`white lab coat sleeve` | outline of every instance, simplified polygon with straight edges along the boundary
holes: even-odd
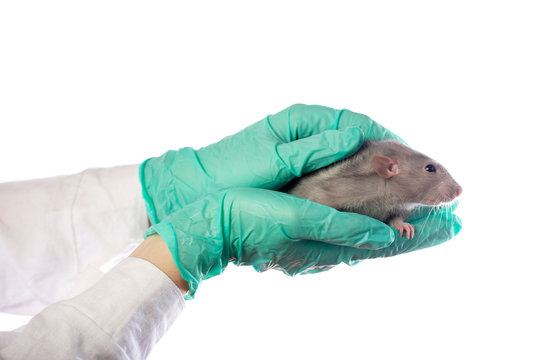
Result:
[[[23,328],[10,332],[0,333],[0,358],[5,360],[22,359],[145,359],[153,347],[174,321],[186,305],[178,288],[162,271],[147,261],[136,258],[127,258],[106,274],[92,287],[73,298],[56,303],[48,307],[38,314]]]
[[[89,266],[99,268],[110,259],[141,243],[145,230],[149,227],[138,174],[138,165],[127,165],[110,168],[89,169],[73,175],[0,184],[0,311],[17,314],[34,315],[47,306],[66,298],[78,276]]]

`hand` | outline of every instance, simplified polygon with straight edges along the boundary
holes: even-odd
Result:
[[[390,257],[439,245],[449,240],[455,236],[461,231],[462,225],[460,218],[454,214],[459,202],[455,202],[446,207],[440,207],[422,206],[416,209],[406,220],[416,228],[415,237],[410,239],[400,235],[398,230],[388,227],[393,234],[394,241],[386,247],[368,249],[366,248],[342,247],[341,257],[348,261],[341,261],[350,265],[354,265],[363,260],[384,257]],[[288,274],[287,268],[288,264],[293,259],[277,259],[269,263],[255,266],[258,271],[264,271],[270,269],[278,269]],[[302,272],[302,274],[315,273],[332,268],[335,264],[330,261],[326,258],[321,258],[317,267]]]
[[[193,297],[201,281],[220,274],[231,260],[238,265],[254,265],[257,270],[278,269],[289,275],[312,273],[327,270],[342,262],[351,265],[368,258],[391,256],[444,242],[454,236],[460,230],[460,222],[450,210],[420,215],[411,221],[421,230],[415,239],[398,238],[395,230],[379,221],[359,214],[342,212],[292,195],[263,189],[239,188],[214,193],[190,204],[170,215],[149,229],[147,235],[158,233],[166,243],[183,278],[189,285],[188,299]],[[422,228],[421,223],[426,220],[430,223],[437,220],[437,226]]]
[[[196,151],[191,148],[183,148],[176,151],[170,151],[159,157],[150,159],[143,163],[140,168],[140,176],[150,221],[155,224],[169,214],[212,192],[234,187],[249,187],[278,190],[294,178],[332,163],[354,153],[365,140],[399,139],[398,137],[366,116],[346,110],[337,110],[320,106],[294,105],[276,114],[269,116],[234,135]]]
[[[290,275],[327,269],[342,262],[348,263],[352,260],[349,250],[378,249],[389,245],[394,239],[394,231],[383,223],[363,215],[342,212],[292,195],[264,189],[238,188],[214,193],[188,205],[163,219],[160,223],[150,228],[146,235],[158,233],[166,243],[183,278],[189,285],[188,299],[193,296],[201,281],[222,273],[230,260],[240,265],[257,265],[261,270],[271,267],[278,268]]]

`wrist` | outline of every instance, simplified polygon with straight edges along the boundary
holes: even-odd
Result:
[[[158,234],[154,234],[145,239],[134,251],[130,256],[143,259],[151,263],[167,275],[175,284],[184,296],[189,290],[188,282],[184,280],[175,264],[171,254],[165,242]]]

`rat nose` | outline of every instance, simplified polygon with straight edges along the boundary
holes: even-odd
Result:
[[[458,197],[462,192],[463,191],[461,186],[459,186],[456,192],[456,197]]]

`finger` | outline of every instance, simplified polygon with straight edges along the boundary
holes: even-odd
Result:
[[[240,192],[236,192],[235,198],[241,201],[235,201],[235,211],[241,215],[245,225],[248,218],[256,214],[258,222],[272,227],[271,231],[276,232],[276,225],[279,225],[279,230],[285,238],[292,241],[305,240],[313,240],[326,243],[360,248],[379,249],[389,245],[394,240],[395,236],[393,229],[381,222],[366,216],[353,213],[340,212],[332,208],[295,196],[279,192],[257,189],[245,189]],[[239,196],[245,198],[240,200]]]
[[[323,106],[313,105],[295,104],[273,115],[269,115],[266,119],[266,124],[270,131],[283,142],[289,142],[315,135],[323,132],[327,130],[334,130],[339,128],[340,118],[343,111]],[[363,115],[363,122],[369,122],[371,119]],[[361,122],[349,125],[350,126],[359,126]]]
[[[364,135],[364,140],[374,140],[393,139],[404,142],[400,137],[388,130],[365,115],[347,110],[339,110],[323,106],[315,105],[295,104],[276,114],[268,116],[266,120],[267,125],[275,135],[283,142],[289,142],[321,133],[327,130],[334,129],[342,129],[353,126],[361,129]]]
[[[433,206],[420,206],[416,207],[414,211],[411,213],[407,219],[407,221],[411,222],[415,220],[421,219],[426,217],[432,213],[445,212],[449,212],[453,213],[457,209],[459,205],[459,201],[457,200],[453,202],[444,206],[435,207]]]
[[[412,221],[412,223],[417,230],[415,234],[414,238],[408,240],[400,237],[396,237],[395,241],[386,248],[372,251],[369,255],[369,258],[388,257],[426,248],[439,245],[451,239],[459,233],[462,227],[461,219],[456,215],[450,212],[432,212],[428,217]]]
[[[367,259],[393,256],[441,244],[455,236],[461,230],[461,221],[457,216],[452,214],[441,227],[434,229],[430,232],[422,234],[414,239],[396,238],[396,240],[386,248],[376,250],[364,249],[329,244],[320,242],[310,241],[305,241],[294,243],[294,247],[283,256],[267,264],[256,266],[257,271],[264,271],[270,269],[276,269],[284,272],[289,275],[316,273],[327,270],[341,263],[344,263],[352,266],[363,260]],[[299,262],[299,258],[304,260]]]
[[[316,241],[302,241],[291,243],[289,248],[284,255],[266,264],[255,265],[256,271],[264,271],[270,269],[277,269],[289,275],[315,273],[328,270],[341,263],[354,265],[363,260],[367,259],[393,256],[441,244],[449,240],[459,233],[462,227],[461,220],[455,214],[448,213],[431,214],[430,217],[437,217],[438,226],[429,228],[425,231],[408,240],[402,237],[397,237],[391,245],[381,249],[362,249],[346,246],[342,246]]]
[[[332,245],[313,241],[303,241],[292,244],[282,256],[272,259],[268,262],[254,265],[255,271],[262,272],[269,270],[278,270],[290,276],[317,273],[328,270],[343,262],[347,263],[347,259],[343,258],[344,247],[336,245]]]
[[[294,268],[295,273],[317,272],[318,269],[323,269],[331,265],[335,265],[341,262],[345,263],[349,265],[353,265],[362,260],[373,258],[388,257],[439,245],[451,239],[459,233],[462,227],[461,220],[456,215],[449,213],[443,213],[442,216],[433,214],[431,216],[436,218],[438,226],[431,227],[421,233],[417,233],[414,238],[408,239],[401,237],[395,239],[393,243],[384,248],[371,250],[331,245],[322,243],[301,244],[295,251],[305,251],[307,246],[311,249],[308,256],[311,260],[313,265]],[[417,222],[415,226],[421,226]],[[286,265],[292,267],[291,263]]]
[[[338,128],[342,128],[350,126],[355,126],[360,127],[365,135],[365,140],[370,140],[374,141],[383,140],[397,140],[406,144],[406,143],[403,139],[373,120],[368,117],[364,115],[360,114],[347,110],[343,110],[341,115],[339,124]],[[365,118],[369,119],[368,122]]]
[[[253,267],[260,272],[272,269],[281,271],[291,276],[316,273],[328,270],[342,263],[352,266],[367,258],[375,250],[364,249],[360,249],[314,241],[300,241],[291,244],[287,250],[279,257],[275,258],[270,261],[263,264],[258,264]]]
[[[361,147],[363,135],[359,128],[350,127],[340,130],[328,130],[316,135],[288,143],[282,143],[276,147],[276,153],[281,164],[293,175],[298,177],[304,174],[329,165],[335,162],[351,155]]]
[[[457,215],[453,214],[450,208],[430,213],[427,217],[412,221],[412,223],[417,229],[417,233],[416,235],[419,239],[419,243],[415,245],[414,250],[421,249],[441,244],[457,235],[462,230],[462,221]]]

